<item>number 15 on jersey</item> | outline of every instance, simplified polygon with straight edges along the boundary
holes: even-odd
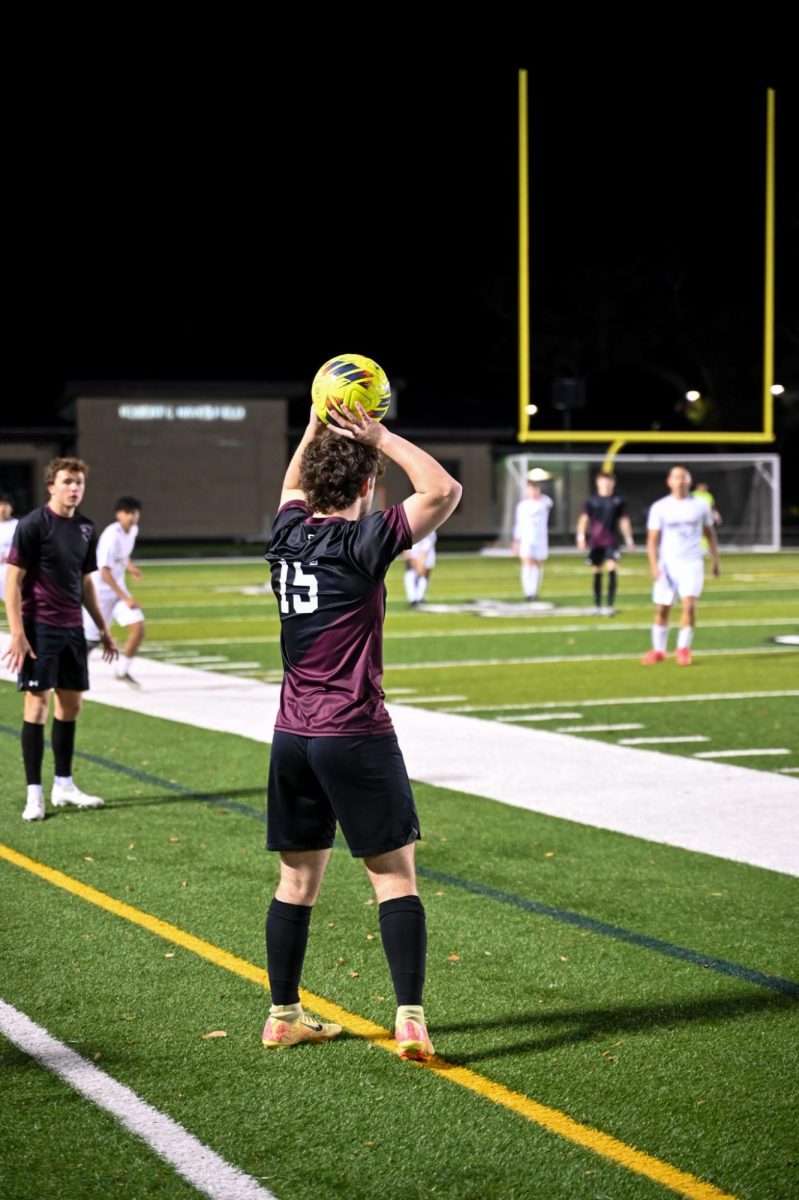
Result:
[[[291,600],[295,614],[307,614],[316,611],[318,607],[318,582],[315,575],[303,571],[301,562],[292,563],[293,573]],[[288,562],[281,559],[278,586],[280,601],[280,611],[285,614],[290,612],[289,594],[287,592],[287,585],[290,567]],[[307,589],[307,595],[300,594],[292,589]]]

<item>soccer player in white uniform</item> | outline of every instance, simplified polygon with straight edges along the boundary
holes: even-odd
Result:
[[[652,648],[642,659],[643,665],[652,665],[664,660],[666,656],[670,610],[676,595],[681,598],[682,612],[675,659],[679,666],[688,666],[691,662],[691,649],[696,618],[696,602],[702,591],[704,578],[703,533],[707,540],[714,577],[719,575],[718,546],[711,509],[704,500],[691,496],[691,475],[683,466],[674,466],[666,480],[671,494],[653,503],[649,511],[647,525],[647,548],[653,581],[653,601],[656,607],[652,632]]]
[[[437,534],[433,532],[413,545],[410,550],[403,553],[406,564],[404,580],[407,599],[410,606],[416,606],[423,600],[427,590],[431,574],[436,562],[436,553],[435,549]]]
[[[525,485],[525,497],[516,505],[512,550],[521,560],[521,581],[524,594],[528,600],[536,600],[543,576],[543,564],[548,556],[548,522],[553,503],[551,497],[542,493],[539,480],[530,478]]]
[[[97,550],[97,570],[94,579],[99,606],[108,627],[115,621],[128,630],[128,638],[119,662],[117,678],[135,687],[140,686],[131,673],[132,661],[144,637],[144,615],[135,598],[126,590],[125,579],[127,569],[136,580],[142,577],[140,570],[130,561],[138,534],[141,502],[133,496],[123,496],[116,502],[115,513],[116,520],[105,528],[99,539]],[[90,649],[99,642],[99,634],[88,612],[84,609],[84,633]]]
[[[0,600],[4,600],[4,585],[6,570],[6,566],[18,520],[12,517],[13,509],[13,504],[10,497],[5,494],[0,494]]]

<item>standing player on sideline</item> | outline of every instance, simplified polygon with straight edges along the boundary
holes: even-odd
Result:
[[[4,585],[6,566],[18,520],[13,518],[13,504],[9,495],[0,494],[0,600],[4,599]]]
[[[90,574],[96,569],[97,536],[92,523],[77,510],[85,489],[86,464],[75,458],[56,458],[47,465],[44,478],[50,495],[49,503],[20,519],[10,553],[6,585],[6,606],[11,636],[3,661],[10,670],[18,672],[18,690],[25,692],[21,741],[27,784],[27,800],[22,819],[41,820],[46,815],[41,780],[45,729],[51,693],[55,689],[55,710],[51,738],[55,762],[55,778],[50,799],[55,807],[71,804],[79,808],[102,807],[103,799],[80,792],[72,780],[75,728],[82,702],[82,693],[89,688],[86,645],[82,625],[81,604],[87,608],[98,627],[106,661],[114,659],[119,654],[98,606]]]
[[[104,529],[97,546],[97,571],[93,577],[100,609],[109,630],[113,621],[128,629],[128,638],[119,663],[117,678],[134,687],[141,686],[130,672],[132,661],[145,635],[144,616],[135,598],[125,589],[126,569],[137,581],[143,577],[141,571],[130,561],[138,534],[142,502],[134,497],[124,495],[115,503],[116,520]],[[85,609],[83,614],[84,632],[90,649],[97,645],[100,639],[97,627]]]
[[[634,549],[632,528],[623,498],[615,493],[615,478],[610,472],[600,471],[596,477],[596,492],[586,500],[577,523],[576,537],[578,549],[582,551],[588,546],[587,560],[593,571],[593,587],[596,612],[606,616],[613,616],[617,585],[617,566],[620,556],[620,535],[623,535],[628,549]],[[606,608],[602,608],[602,564],[608,564],[608,604]]]
[[[433,532],[421,539],[408,550],[403,552],[403,557],[406,562],[404,580],[407,599],[409,604],[415,607],[423,600],[429,584],[429,580],[436,563],[436,553],[435,549],[437,534]]]
[[[310,422],[289,465],[266,556],[279,609],[284,677],[272,746],[268,787],[267,849],[280,852],[280,880],[266,918],[266,955],[272,1003],[262,1036],[264,1047],[277,1048],[303,1041],[324,1042],[342,1031],[338,1024],[322,1024],[303,1013],[298,992],[312,913],[330,855],[338,820],[353,857],[362,857],[379,905],[380,931],[397,998],[395,1029],[398,1053],[404,1058],[428,1059],[433,1053],[422,1006],[426,951],[426,916],[416,888],[414,845],[421,831],[403,758],[382,697],[382,626],[385,609],[385,574],[394,558],[443,524],[460,500],[461,486],[431,456],[370,418],[359,404],[357,413],[332,414],[326,429],[312,410]],[[414,492],[403,503],[369,515],[382,453],[407,474]]]
[[[671,494],[655,502],[649,510],[647,548],[653,581],[653,600],[656,606],[652,635],[652,648],[642,659],[643,665],[652,665],[666,659],[669,615],[675,595],[679,595],[682,602],[682,613],[675,659],[679,666],[691,665],[691,649],[696,618],[696,602],[702,591],[704,578],[702,535],[704,531],[707,538],[714,577],[719,575],[718,547],[711,510],[705,501],[690,496],[691,475],[682,465],[671,468],[667,483]]]
[[[512,553],[521,559],[521,579],[523,592],[527,600],[532,601],[537,598],[543,576],[543,564],[548,556],[548,521],[553,502],[550,496],[542,494],[540,480],[552,478],[548,473],[540,469],[535,469],[529,474],[525,489],[525,497],[516,505],[513,535]]]

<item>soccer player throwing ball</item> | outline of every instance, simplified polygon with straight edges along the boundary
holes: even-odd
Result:
[[[327,428],[314,413],[287,470],[266,556],[279,609],[284,676],[272,747],[268,787],[267,849],[280,853],[280,879],[266,917],[266,952],[272,1003],[262,1038],[265,1047],[278,1048],[303,1041],[323,1042],[341,1033],[340,1025],[319,1023],[302,1011],[299,988],[312,911],[328,864],[337,821],[354,857],[362,858],[379,906],[380,931],[397,998],[395,1030],[399,1055],[424,1061],[433,1054],[422,1005],[426,950],[425,912],[416,887],[414,849],[421,832],[405,765],[382,695],[382,627],[385,609],[385,574],[396,557],[439,527],[455,511],[462,487],[431,456],[369,417],[359,403],[354,412],[331,410]],[[370,514],[382,454],[407,474],[413,493],[401,504]]]
[[[679,666],[691,665],[691,649],[696,618],[696,602],[702,591],[704,578],[702,536],[706,536],[711,559],[713,575],[719,576],[718,547],[711,510],[705,502],[690,495],[691,475],[683,466],[674,466],[667,479],[670,494],[654,503],[650,508],[647,523],[647,549],[653,581],[653,600],[656,607],[652,632],[652,648],[641,661],[647,666],[663,661],[666,656],[670,612],[675,596],[679,596],[682,603],[682,612],[675,659]]]

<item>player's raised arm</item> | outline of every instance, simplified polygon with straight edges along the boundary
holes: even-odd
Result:
[[[462,486],[429,454],[409,441],[391,432],[378,422],[371,419],[361,405],[357,404],[357,411],[340,413],[331,409],[329,427],[341,435],[374,446],[407,474],[415,493],[403,501],[413,541],[417,541],[438,529],[455,509],[462,495]]]
[[[305,496],[300,486],[300,465],[305,449],[324,427],[312,405],[309,422],[287,468],[283,483],[280,500],[280,507],[292,500],[304,500]]]

